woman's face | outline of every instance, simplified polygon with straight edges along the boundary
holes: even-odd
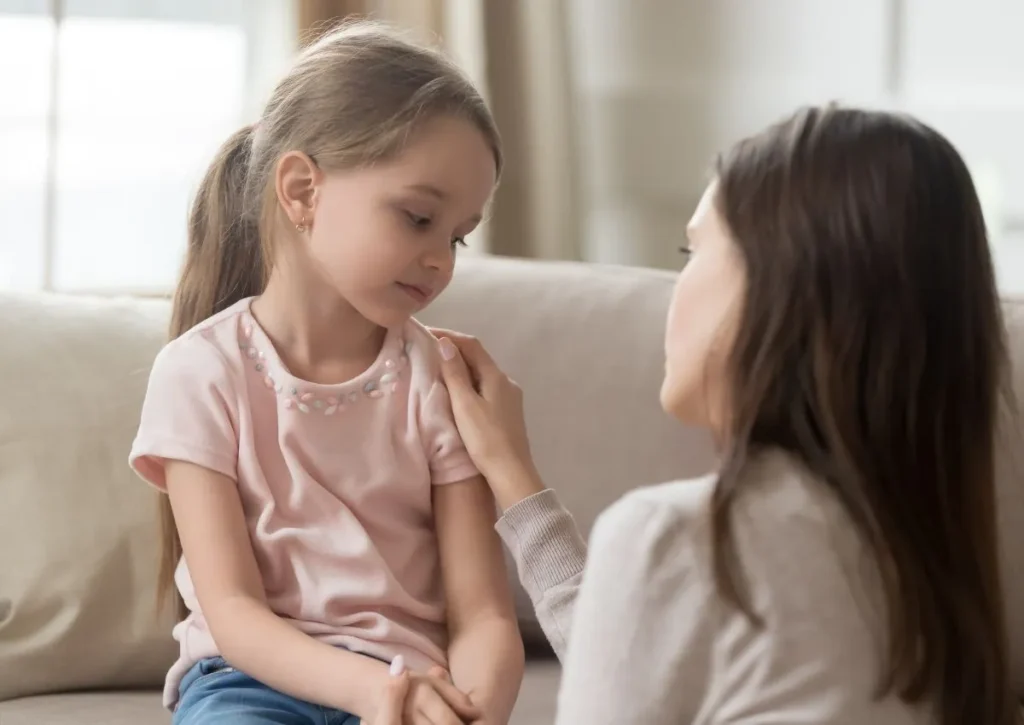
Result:
[[[689,259],[677,279],[668,315],[665,338],[665,375],[660,396],[663,409],[681,421],[719,431],[727,424],[728,405],[726,363],[734,339],[746,281],[743,258],[715,204],[717,184],[713,181],[703,195],[687,227]]]

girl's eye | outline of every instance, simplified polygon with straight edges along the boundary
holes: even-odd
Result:
[[[468,246],[465,241],[464,237],[457,237],[452,240],[451,244],[453,248],[462,247],[466,247]]]

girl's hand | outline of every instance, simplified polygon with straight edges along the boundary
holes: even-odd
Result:
[[[392,663],[390,670],[391,677],[383,693],[381,702],[371,721],[372,725],[464,725],[468,722],[476,722],[481,714],[478,708],[472,704],[468,697],[453,685],[443,669],[435,667],[425,676],[405,671],[404,659],[399,655]]]
[[[455,420],[464,443],[474,463],[487,480],[502,510],[543,489],[531,455],[525,422],[522,390],[497,365],[478,340],[469,336],[443,329],[431,329],[432,333],[439,338],[443,377],[450,396]]]
[[[408,672],[404,671],[404,665],[401,657],[397,657],[391,666],[391,677],[384,691],[382,701],[373,720],[372,725],[403,725],[403,714],[405,710],[407,697],[410,687],[410,680]]]

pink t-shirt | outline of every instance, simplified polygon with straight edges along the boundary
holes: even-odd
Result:
[[[236,481],[270,608],[301,630],[325,642],[388,660],[401,653],[414,670],[446,662],[447,633],[443,592],[432,508],[431,486],[462,481],[477,474],[454,425],[432,335],[414,319],[388,332],[378,359],[362,375],[341,385],[319,385],[297,379],[283,366],[271,342],[253,318],[249,298],[212,317],[168,344],[155,359],[130,462],[139,476],[163,490],[165,459],[183,460],[211,469]],[[184,559],[176,572],[176,583],[191,613],[172,632],[180,644],[180,657],[167,675],[163,700],[168,707],[175,705],[180,679],[196,661],[219,654],[197,601]]]

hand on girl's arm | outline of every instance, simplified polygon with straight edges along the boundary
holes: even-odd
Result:
[[[524,653],[500,543],[493,528],[495,518],[494,501],[485,481],[479,476],[463,482],[436,487],[434,495],[435,515],[447,603],[450,638],[449,651],[449,667],[454,684],[483,710],[482,722],[492,725],[506,725],[510,716],[521,684],[524,667]]]
[[[307,701],[342,710],[371,722],[388,686],[388,664],[324,644],[299,631],[272,612],[266,601],[262,580],[254,557],[235,481],[220,474],[186,462],[167,461],[165,471],[167,488],[186,560],[200,605],[222,656],[227,662],[275,690]],[[416,677],[410,689],[408,723],[458,723],[456,713],[470,719],[479,713],[466,696],[437,678]]]

